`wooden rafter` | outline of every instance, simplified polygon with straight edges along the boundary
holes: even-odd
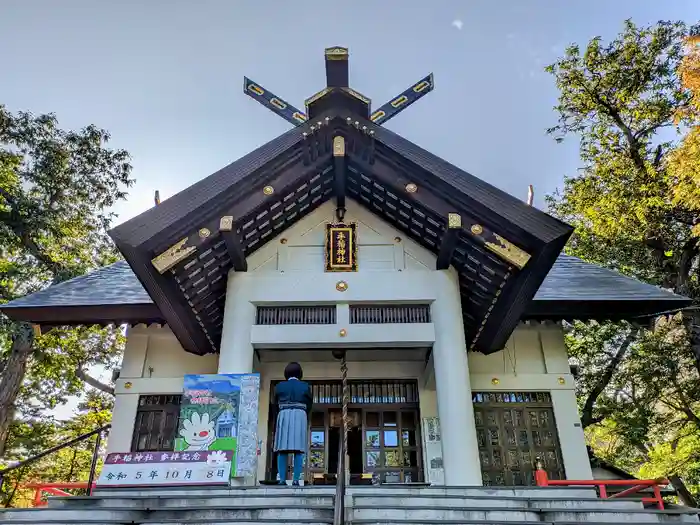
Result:
[[[444,270],[448,269],[451,263],[452,257],[458,242],[458,235],[462,227],[462,220],[460,215],[456,213],[450,213],[447,218],[447,228],[443,236],[439,249],[436,264],[436,270]]]
[[[219,229],[221,236],[224,240],[233,269],[238,272],[245,272],[248,270],[246,258],[238,235],[234,227],[234,220],[232,216],[225,216],[220,219],[220,224]]]

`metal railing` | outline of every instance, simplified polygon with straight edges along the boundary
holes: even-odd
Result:
[[[100,452],[103,436],[111,429],[111,424],[106,425],[55,446],[35,455],[0,470],[0,489],[2,488],[8,473],[24,469],[34,463],[61,450],[85,441],[96,435],[92,456],[90,471],[86,486],[87,496],[91,495],[95,479],[95,473]],[[11,507],[18,489],[22,487],[21,474],[19,478],[14,480],[14,487],[8,492],[3,491],[4,500],[1,504],[5,507]]]

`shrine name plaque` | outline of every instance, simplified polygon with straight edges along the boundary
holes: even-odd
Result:
[[[357,223],[341,224],[326,224],[325,247],[325,271],[330,272],[357,272]]]

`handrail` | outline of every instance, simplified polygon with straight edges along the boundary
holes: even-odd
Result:
[[[652,488],[653,492],[653,497],[641,497],[642,503],[651,503],[656,504],[659,510],[664,510],[664,504],[659,486],[670,484],[667,479],[641,480],[634,479],[628,480],[550,480],[547,473],[538,462],[535,474],[536,485],[541,487],[554,486],[582,486],[597,487],[600,499],[622,498],[642,491],[648,488]],[[608,495],[607,487],[623,487],[628,485],[630,487],[616,494]]]
[[[90,472],[87,487],[88,495],[91,495],[95,472],[103,433],[107,431],[111,428],[111,424],[107,424],[70,440],[50,448],[40,453],[18,462],[3,469],[0,469],[0,488],[7,473],[23,467],[58,451],[86,440],[97,434],[94,448]],[[9,506],[14,496],[14,491],[5,506]]]

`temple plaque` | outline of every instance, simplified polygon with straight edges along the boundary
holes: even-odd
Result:
[[[353,272],[357,271],[357,223],[341,224],[326,224],[325,247],[325,271],[330,272]]]

